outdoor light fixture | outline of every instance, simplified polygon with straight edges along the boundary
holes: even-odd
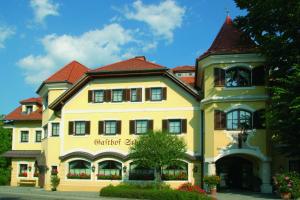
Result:
[[[194,174],[195,173],[198,172],[198,167],[196,165],[193,169]]]
[[[127,169],[127,167],[125,165],[123,168],[123,172],[126,173]]]
[[[95,166],[93,164],[92,168],[92,172],[95,172]]]
[[[247,130],[249,127],[249,125],[245,122],[244,122],[240,124],[241,131],[238,135],[238,141],[239,145],[238,143],[239,148],[242,148],[242,142],[244,142],[244,144],[247,140],[248,135]]]

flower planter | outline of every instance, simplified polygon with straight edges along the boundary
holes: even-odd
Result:
[[[291,193],[289,192],[283,192],[285,193],[281,193],[281,198],[284,200],[290,200],[291,198]]]
[[[216,187],[212,187],[210,190],[210,194],[213,196],[216,196],[217,192],[217,188]]]

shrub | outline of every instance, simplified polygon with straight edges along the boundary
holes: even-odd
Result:
[[[60,178],[56,175],[52,175],[51,178],[51,182],[52,190],[55,191],[60,182]]]
[[[220,183],[220,177],[215,175],[211,175],[209,176],[205,176],[203,180],[204,180],[204,183],[208,185],[209,188],[213,188],[217,186],[216,185]]]
[[[207,200],[211,199],[211,198],[205,195],[196,193],[194,192],[189,192],[176,190],[166,189],[153,189],[139,188],[133,185],[121,185],[123,184],[116,186],[109,185],[111,186],[104,187],[100,192],[100,196],[113,197],[130,198],[139,199],[160,200]]]
[[[8,185],[10,183],[10,179],[11,173],[9,169],[5,169],[0,167],[0,185]]]

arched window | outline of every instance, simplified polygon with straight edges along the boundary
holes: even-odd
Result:
[[[75,160],[70,162],[69,163],[69,173],[67,175],[68,178],[71,179],[90,179],[91,177],[91,163],[87,161],[83,160]]]
[[[130,164],[129,176],[129,180],[154,180],[154,169],[144,167],[137,165],[133,163]]]
[[[227,118],[227,129],[232,130],[234,130],[239,129],[243,127],[244,128],[252,128],[252,116],[251,112],[245,110],[237,109],[238,110],[233,110],[227,113],[226,120]]]
[[[175,165],[167,166],[163,168],[162,173],[162,179],[165,180],[187,180],[188,178],[188,163],[181,161],[180,161]]]
[[[251,86],[251,72],[249,69],[241,67],[236,67],[226,70],[225,81],[226,88],[227,87],[240,87]]]
[[[122,163],[115,161],[111,160],[107,160],[107,161],[100,162],[98,165],[98,172],[97,177],[98,179],[111,180],[118,180],[122,179]]]

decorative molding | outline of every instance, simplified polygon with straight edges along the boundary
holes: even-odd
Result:
[[[226,112],[226,113],[232,111],[232,110],[241,109],[247,110],[251,112],[253,112],[257,110],[258,109],[255,109],[248,105],[238,103],[236,104],[235,104],[228,108],[223,111]]]
[[[202,101],[201,99],[201,105],[204,105],[209,103],[222,102],[226,102],[243,101],[264,101],[268,99],[269,97],[266,95],[241,95],[239,96],[215,96],[203,99]]]

